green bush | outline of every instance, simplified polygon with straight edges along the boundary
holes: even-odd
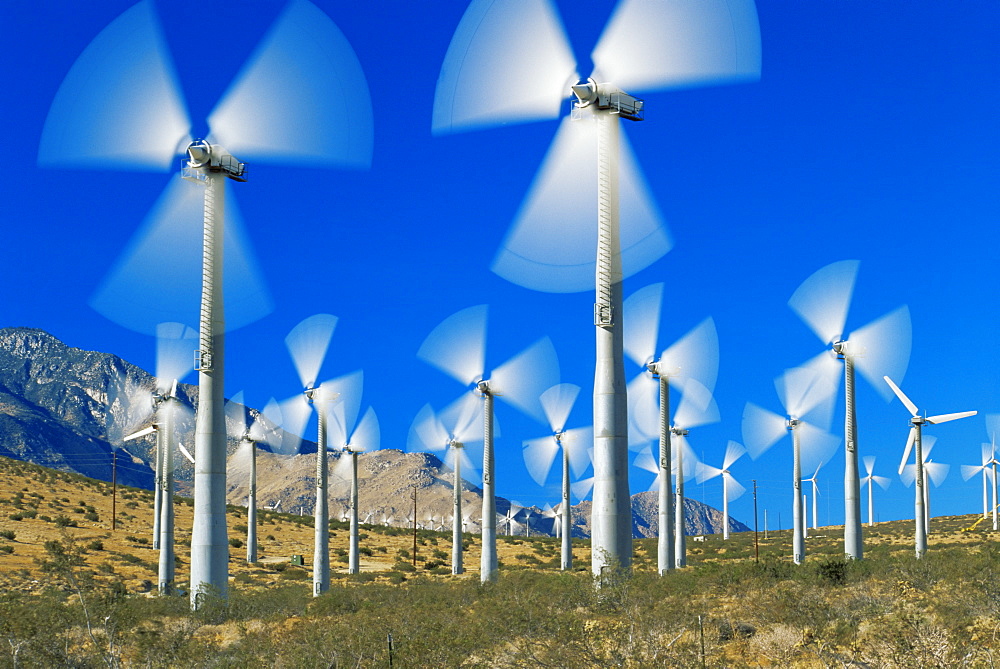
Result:
[[[15,540],[16,534],[14,530],[0,530],[0,537],[11,541]]]

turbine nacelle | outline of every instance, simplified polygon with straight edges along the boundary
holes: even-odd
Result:
[[[571,90],[575,98],[574,108],[579,109],[591,107],[602,110],[608,110],[630,120],[637,121],[643,120],[644,104],[643,100],[630,95],[609,84],[598,84],[593,78],[589,78],[584,82],[571,86]]]
[[[689,429],[680,428],[675,426],[670,429],[672,434],[681,437],[686,437],[689,433]]]
[[[246,164],[241,162],[233,156],[224,148],[218,145],[211,144],[203,139],[196,139],[186,149],[187,159],[186,164],[182,172],[184,177],[193,180],[204,180],[204,172],[195,172],[197,171],[220,172],[231,179],[242,182],[246,182]]]
[[[843,359],[846,357],[855,358],[864,356],[866,352],[865,347],[847,340],[840,340],[839,337],[832,344],[832,349],[839,359]]]
[[[796,418],[788,417],[786,421],[786,425],[788,430],[795,430],[800,424],[801,420]]]

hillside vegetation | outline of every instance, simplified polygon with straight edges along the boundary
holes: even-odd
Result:
[[[119,487],[117,530],[111,531],[111,485],[13,460],[0,461],[0,667],[60,666],[197,667],[387,667],[420,667],[690,667],[791,666],[918,667],[993,666],[1000,655],[1000,586],[994,577],[1000,558],[987,522],[966,533],[976,516],[933,519],[930,554],[918,562],[912,555],[912,522],[892,522],[866,529],[866,560],[843,562],[839,527],[821,528],[809,537],[807,564],[791,565],[789,531],[760,535],[759,561],[755,560],[752,532],[689,542],[689,567],[656,577],[655,539],[636,540],[634,574],[628,579],[610,573],[596,590],[589,573],[589,545],[576,541],[577,571],[558,571],[559,542],[551,537],[500,537],[501,580],[484,588],[478,581],[478,537],[465,535],[467,575],[455,578],[449,574],[450,534],[418,531],[415,568],[412,531],[374,525],[363,527],[363,573],[349,577],[345,572],[346,526],[333,522],[334,583],[328,595],[310,597],[311,518],[266,512],[260,515],[261,562],[247,565],[240,539],[246,510],[230,508],[230,597],[191,614],[185,597],[152,597],[157,552],[151,548],[151,492]],[[191,518],[189,501],[178,498],[178,587],[186,590],[187,552]],[[306,569],[288,564],[292,555],[305,555]]]

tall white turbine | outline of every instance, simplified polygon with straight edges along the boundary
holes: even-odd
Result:
[[[483,582],[495,580],[497,576],[495,479],[493,435],[494,431],[493,400],[496,395],[544,424],[545,419],[539,398],[543,390],[554,385],[558,379],[558,363],[553,345],[547,337],[542,338],[506,362],[496,367],[487,376],[485,360],[487,305],[479,305],[462,310],[447,318],[430,333],[418,351],[417,356],[483,397],[483,433],[484,449],[482,473],[483,487],[481,578]]]
[[[642,414],[645,424],[639,431],[653,435],[653,417],[658,412],[659,479],[666,483],[660,485],[658,493],[658,570],[661,574],[674,568],[675,535],[673,530],[675,511],[671,491],[670,476],[674,468],[672,464],[670,394],[671,387],[683,391],[688,380],[697,381],[710,392],[714,389],[718,372],[718,339],[714,321],[710,318],[705,319],[668,348],[657,354],[664,285],[658,282],[637,291],[624,302],[623,311],[625,322],[623,345],[625,355],[642,369],[628,385],[633,423],[635,414]]]
[[[435,451],[445,450],[444,463],[453,469],[452,554],[452,575],[464,574],[463,543],[464,525],[468,518],[468,510],[463,509],[463,477],[471,479],[476,469],[469,455],[469,447],[483,440],[481,405],[472,394],[465,394],[438,416],[429,404],[424,406],[416,416],[410,429],[407,444],[408,451],[415,452],[427,449]]]
[[[982,475],[983,519],[989,518],[989,482],[993,475],[995,447],[993,443],[983,442],[981,452],[981,464],[977,466],[973,465],[961,465],[961,472],[963,479],[967,481],[978,473]]]
[[[890,481],[889,477],[878,476],[873,474],[874,465],[876,458],[873,456],[864,456],[863,461],[866,470],[866,474],[861,483],[868,486],[868,526],[874,526],[873,491],[873,484],[877,484],[884,490],[888,488]]]
[[[226,440],[224,409],[223,223],[226,180],[246,181],[246,166],[226,150],[263,162],[316,166],[365,167],[370,161],[372,142],[370,101],[363,73],[348,42],[327,15],[306,0],[295,0],[282,12],[207,119],[207,138],[192,142],[191,125],[152,0],[144,0],[127,10],[97,35],[73,65],[56,94],[43,129],[39,150],[39,165],[98,169],[167,171],[174,165],[179,151],[187,152],[183,176],[204,185],[201,245],[199,381],[190,589],[193,609],[206,596],[228,595],[228,542],[225,513],[226,477]],[[178,243],[164,244],[157,234],[184,222],[168,220],[176,207],[167,202],[160,219],[93,299],[95,308],[128,327],[148,331],[151,324],[166,319],[148,314],[158,308],[146,293],[152,276],[158,285],[175,290],[192,285],[191,276],[175,280],[149,268],[146,258],[155,258],[156,267],[183,267],[166,256],[196,251]],[[190,32],[196,49],[205,49],[205,34],[218,32],[211,26]],[[185,311],[195,312],[196,293],[184,294]],[[226,59],[227,49],[213,49],[213,62]],[[183,191],[170,185],[167,200]]]
[[[561,570],[572,570],[572,511],[570,498],[571,470],[574,478],[579,478],[590,464],[587,451],[593,443],[593,430],[589,427],[566,430],[565,425],[580,390],[579,386],[563,383],[547,389],[540,398],[552,435],[548,437],[525,441],[523,453],[525,463],[530,475],[540,486],[544,486],[557,454],[561,452],[562,476],[558,522],[554,521],[557,531],[557,536],[561,536]]]
[[[818,510],[817,501],[819,493],[818,483],[817,482],[818,474],[824,462],[820,461],[812,477],[803,480],[803,482],[807,482],[811,484],[812,504],[812,527],[815,531],[818,527]]]
[[[733,465],[747,450],[737,442],[730,440],[727,445],[721,469],[702,463],[698,465],[696,476],[696,480],[699,484],[721,475],[723,490],[723,540],[729,540],[729,503],[737,499],[745,492],[745,488],[734,478],[730,470]]]
[[[817,271],[803,282],[788,301],[789,305],[829,349],[818,357],[828,374],[835,379],[837,368],[831,352],[844,362],[845,398],[845,428],[844,432],[845,454],[845,505],[844,550],[846,556],[853,559],[863,559],[863,540],[861,526],[860,487],[855,400],[855,367],[888,402],[892,396],[878,380],[886,374],[902,378],[908,364],[911,345],[911,326],[908,308],[904,305],[848,335],[844,329],[859,263],[853,260],[834,262]]]
[[[986,419],[991,447],[991,459],[990,463],[993,488],[992,501],[992,523],[994,532],[1000,530],[1000,499],[998,499],[998,474],[997,468],[1000,463],[997,458],[996,439],[997,432],[1000,432],[1000,414],[987,414]]]
[[[642,120],[645,103],[622,89],[653,91],[759,79],[761,39],[753,0],[704,0],[700,2],[623,0],[618,5],[593,52],[594,73],[581,82],[563,26],[551,0],[512,2],[474,0],[463,16],[446,54],[436,89],[432,127],[434,133],[450,133],[501,124],[559,118],[565,98],[574,97],[572,115],[564,118],[536,181],[492,266],[495,272],[519,285],[551,292],[577,292],[596,288],[594,311],[596,354],[593,412],[595,484],[592,520],[592,571],[597,577],[607,568],[629,569],[631,563],[632,531],[628,477],[627,398],[622,355],[622,279],[658,260],[672,246],[618,124],[618,119]],[[579,224],[597,218],[594,227]]]
[[[931,513],[930,508],[930,482],[937,488],[943,482],[950,470],[950,465],[934,462],[929,456],[935,442],[935,438],[931,436],[923,436],[923,463],[922,467],[923,483],[923,519],[925,536],[929,537]],[[916,473],[916,464],[908,464],[903,467],[900,477],[906,487],[910,487],[914,481]]]
[[[792,465],[793,515],[793,562],[800,565],[805,557],[805,512],[801,488],[803,455],[811,461],[827,461],[839,441],[824,431],[829,424],[833,397],[837,388],[829,378],[816,369],[816,363],[808,366],[790,369],[776,379],[775,384],[786,414],[781,416],[748,402],[743,413],[742,430],[745,444],[751,457],[755,459],[779,440],[787,431],[791,431],[793,460]]]
[[[927,549],[927,523],[925,509],[925,494],[924,457],[922,441],[922,428],[925,423],[938,424],[974,415],[978,411],[969,411],[925,417],[920,415],[917,407],[888,376],[884,376],[885,382],[911,414],[909,434],[899,468],[899,474],[903,475],[911,450],[915,450],[915,465],[913,472],[915,483],[915,550],[917,558],[922,558]]]
[[[334,476],[350,484],[349,522],[349,553],[348,570],[350,574],[357,574],[360,570],[359,521],[358,498],[359,493],[358,460],[359,455],[380,448],[380,430],[378,420],[373,408],[369,406],[361,419],[355,424],[356,414],[352,417],[347,411],[348,403],[340,402],[333,408],[330,423],[331,438],[334,449],[340,451],[340,457],[334,469]]]

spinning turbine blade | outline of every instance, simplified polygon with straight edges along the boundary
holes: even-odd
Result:
[[[447,318],[431,331],[417,352],[418,357],[441,370],[463,384],[468,385],[482,379],[485,366],[485,344],[488,309],[488,305],[479,305],[464,309]]]
[[[90,300],[90,305],[105,317],[129,329],[147,334],[154,334],[157,324],[168,321],[198,323],[201,286],[203,227],[203,188],[174,176],[126,248]],[[262,279],[251,246],[246,242],[235,198],[227,184],[227,205],[225,210],[224,259],[224,291],[226,298],[226,328],[233,330],[253,322],[270,312],[273,307],[269,292]],[[155,289],[155,300],[149,294]]]
[[[936,487],[939,487],[946,477],[950,470],[950,465],[944,463],[928,462],[923,464],[928,476]]]
[[[910,314],[907,306],[903,306],[850,334],[848,342],[857,368],[886,401],[890,401],[892,396],[887,388],[877,381],[885,376],[902,380],[908,365],[912,339]]]
[[[649,285],[635,292],[623,302],[623,351],[637,365],[641,366],[651,362],[656,352],[663,297],[664,284],[662,282]]]
[[[630,447],[640,445],[659,438],[659,420],[660,416],[659,399],[659,382],[644,370],[630,382],[627,387],[629,418],[629,441]]]
[[[494,393],[529,415],[544,423],[547,419],[539,398],[544,390],[550,387],[558,380],[559,373],[557,355],[549,337],[544,337],[492,371],[490,378],[490,385]]]
[[[282,443],[282,451],[286,453],[295,453],[300,451],[301,443],[304,438],[304,433],[312,411],[312,407],[304,394],[298,394],[278,404],[283,420],[283,426],[288,434],[288,444]]]
[[[426,404],[420,410],[412,423],[408,434],[407,447],[407,452],[420,452],[426,449],[438,451],[446,449],[449,439],[449,435],[436,416],[430,404]]]
[[[561,431],[564,427],[574,403],[580,391],[580,387],[576,385],[567,383],[563,383],[553,386],[541,394],[540,401],[550,428],[556,432]]]
[[[747,452],[745,448],[737,442],[730,440],[728,443],[723,462],[723,469],[729,469],[741,456]]]
[[[786,419],[755,404],[748,402],[745,407],[742,422],[742,432],[744,441],[751,458],[755,459],[772,446],[785,435],[788,430]]]
[[[156,357],[156,368],[157,390],[162,393],[166,393],[175,381],[183,379],[193,368],[193,359],[196,346],[197,333],[192,329],[180,323],[159,323],[156,329],[157,342]]]
[[[575,477],[581,476],[591,464],[589,450],[593,444],[593,428],[589,426],[567,430],[563,433],[562,442],[563,447],[568,452],[571,471]]]
[[[373,142],[371,103],[367,84],[359,62],[347,39],[325,13],[307,0],[293,0],[278,19],[208,119],[212,136],[234,154],[258,160],[286,163],[302,159],[313,165],[366,168],[370,165]]]
[[[525,441],[523,447],[523,456],[527,470],[535,482],[540,486],[544,486],[554,460],[560,449],[553,436]]]
[[[872,475],[874,464],[876,458],[873,456],[864,456],[862,459],[868,477],[871,477]]]
[[[316,314],[303,320],[286,336],[285,341],[301,381],[303,388],[313,388],[316,384],[318,373],[329,346],[337,321],[337,317],[327,314]]]
[[[372,407],[368,407],[361,420],[358,424],[350,438],[350,447],[352,451],[359,452],[369,452],[373,450],[377,450],[380,446],[380,428],[376,413]]]
[[[825,344],[831,344],[844,334],[844,327],[860,261],[848,260],[833,263],[817,271],[803,282],[788,301],[789,305]]]
[[[610,81],[626,90],[652,90],[698,86],[710,84],[757,80],[760,76],[761,62],[760,34],[755,6],[752,0],[699,0],[695,2],[680,0],[625,0],[620,2],[592,55],[596,69],[595,76],[599,81]]]
[[[780,400],[788,415],[799,418],[809,415],[812,422],[825,428],[829,426],[833,408],[833,400],[839,384],[839,372],[836,358],[828,352],[823,352],[802,366],[786,370],[782,375],[775,379],[775,387]]]
[[[583,119],[564,118],[554,141],[492,265],[492,270],[505,279],[531,289],[557,293],[593,290],[596,265],[597,228],[594,224],[594,201],[597,191],[597,124],[585,114]],[[669,251],[673,244],[661,222],[661,216],[635,160],[623,130],[619,163],[620,249],[622,276],[626,278],[650,265]]]
[[[557,117],[563,100],[569,93],[569,85],[578,80],[574,60],[564,29],[555,9],[549,0],[518,0],[514,2],[496,2],[492,0],[475,0],[466,11],[450,43],[436,86],[432,125],[433,134],[449,133],[510,122],[524,122]]]
[[[802,458],[802,468],[806,471],[812,467],[814,463],[820,464],[829,461],[840,444],[841,439],[830,434],[818,427],[806,422],[800,422],[796,429],[800,432],[800,439]]]
[[[718,407],[711,393],[704,385],[693,379],[689,379],[685,386],[681,400],[674,417],[675,425],[685,428],[689,428],[714,423],[720,420]]]
[[[75,62],[56,93],[41,135],[38,161],[40,166],[167,171],[188,139],[190,125],[171,60],[151,0],[146,0],[128,9],[97,35]]]
[[[713,319],[710,316],[693,328],[660,355],[660,369],[672,377],[677,385],[686,392],[688,381],[693,379],[703,386],[709,392],[713,391],[717,380],[719,351],[717,330]]]
[[[326,408],[330,419],[327,424],[331,447],[338,448],[344,446],[348,441],[355,427],[360,409],[363,381],[363,370],[358,370],[340,377],[321,383],[320,388],[326,400]]]
[[[449,435],[462,443],[475,442],[480,442],[484,440],[482,402],[475,394],[466,392],[461,395],[447,407],[440,412],[439,418]],[[494,437],[499,437],[499,428],[494,417]]]

